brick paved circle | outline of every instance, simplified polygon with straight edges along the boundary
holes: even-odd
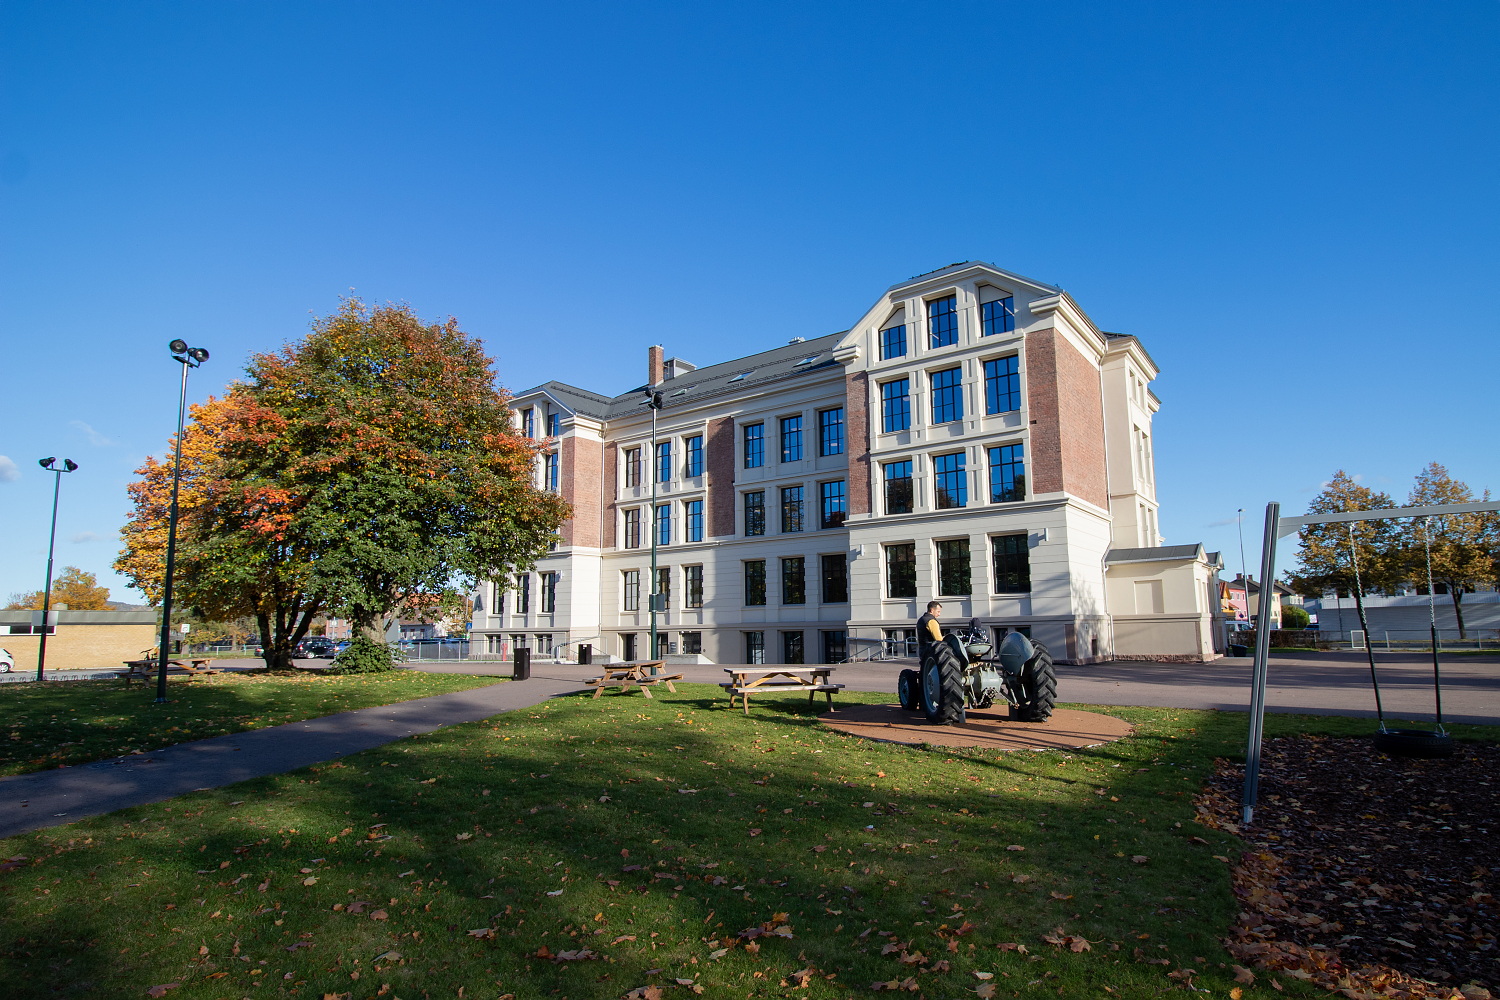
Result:
[[[1076,710],[1058,709],[1045,723],[1028,723],[1011,720],[1006,707],[968,711],[966,724],[959,726],[943,726],[928,723],[921,712],[907,712],[895,704],[878,705],[857,704],[840,707],[821,716],[822,723],[836,730],[865,738],[911,745],[928,744],[939,746],[1010,750],[1079,748],[1112,742],[1132,734],[1133,727],[1122,720],[1102,714]]]

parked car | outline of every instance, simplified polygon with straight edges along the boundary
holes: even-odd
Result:
[[[296,656],[306,658],[333,658],[337,652],[332,641],[325,638],[313,638],[299,644],[294,654]]]
[[[0,649],[0,673],[8,673],[14,671],[14,658],[10,651],[4,649]]]

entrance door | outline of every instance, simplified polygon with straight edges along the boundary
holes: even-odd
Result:
[[[637,658],[637,635],[633,633],[626,633],[621,635],[622,651],[622,658],[628,662],[634,662]]]

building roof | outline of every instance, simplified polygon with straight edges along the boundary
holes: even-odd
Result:
[[[698,368],[664,380],[653,388],[663,395],[664,409],[695,403],[706,397],[733,393],[768,383],[842,366],[833,357],[832,352],[845,334],[841,332],[810,340],[797,339],[785,345],[742,358]],[[640,412],[640,404],[648,387],[642,384],[615,397],[607,397],[553,380],[515,395],[519,398],[539,392],[548,394],[573,411],[602,419],[625,417]]]
[[[1106,557],[1106,562],[1111,564],[1159,561],[1174,561],[1201,558],[1205,556],[1201,543],[1179,545],[1130,548],[1111,548]]]

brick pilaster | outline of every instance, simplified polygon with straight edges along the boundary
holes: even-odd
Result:
[[[848,458],[848,483],[849,511],[851,515],[866,514],[872,510],[868,400],[868,372],[846,373],[845,402],[845,429]]]
[[[708,518],[708,535],[717,537],[731,536],[736,533],[736,497],[734,488],[736,461],[735,420],[731,417],[721,417],[709,421],[705,445],[707,452],[705,459]]]

